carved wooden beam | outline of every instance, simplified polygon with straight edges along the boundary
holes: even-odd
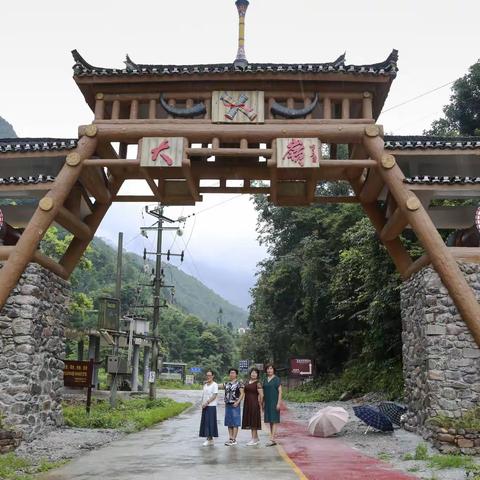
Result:
[[[361,143],[364,134],[365,128],[372,125],[366,123],[333,125],[334,124],[317,124],[303,123],[295,124],[291,122],[274,124],[231,124],[225,125],[221,124],[201,123],[196,122],[192,124],[172,123],[154,124],[150,123],[142,124],[129,124],[127,129],[122,123],[97,123],[99,141],[120,141],[136,143],[143,137],[187,137],[191,143],[209,143],[212,138],[216,137],[225,142],[236,142],[244,138],[253,143],[260,143],[269,142],[276,138],[287,137],[299,137],[320,138],[327,143]],[[82,126],[78,130],[81,136],[85,131],[86,127]],[[381,127],[375,126],[382,133]]]

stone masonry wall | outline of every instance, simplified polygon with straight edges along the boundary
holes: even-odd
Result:
[[[403,356],[406,399],[409,408],[408,417],[405,428],[412,431],[417,431],[444,451],[476,447],[472,437],[466,445],[462,434],[438,440],[438,436],[448,432],[438,428],[432,427],[425,423],[427,419],[439,415],[456,418],[480,404],[480,351],[437,274],[432,268],[428,267],[418,272],[402,286],[401,297],[403,332]],[[480,300],[480,265],[462,263],[458,264]],[[466,432],[473,436],[476,432]]]
[[[45,269],[35,264],[30,264],[0,313],[0,415],[3,425],[21,432],[25,439],[34,438],[48,429],[63,423],[60,394],[63,387],[63,361],[65,350],[64,326],[67,319],[67,310],[70,297],[69,284]]]

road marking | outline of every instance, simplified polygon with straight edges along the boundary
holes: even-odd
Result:
[[[300,480],[308,480],[308,479],[303,473],[300,469],[288,455],[280,444],[277,443],[276,446],[279,453],[285,462],[290,465],[290,466],[294,471],[296,473]]]

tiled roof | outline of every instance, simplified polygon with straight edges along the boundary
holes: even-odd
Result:
[[[233,63],[190,65],[161,65],[137,64],[127,55],[124,68],[108,68],[91,66],[76,50],[71,51],[75,61],[73,68],[75,76],[81,76],[154,75],[176,75],[242,73],[336,73],[367,74],[391,76],[395,77],[397,72],[398,50],[393,50],[386,60],[380,63],[367,65],[345,65],[345,53],[332,62],[324,63],[283,64],[265,63],[250,63],[244,67],[235,67]]]
[[[55,177],[51,175],[44,175],[40,174],[32,176],[24,177],[20,176],[18,177],[12,176],[4,178],[0,177],[0,185],[14,185],[29,184],[33,184],[53,182],[55,179]]]
[[[445,185],[455,185],[480,184],[480,177],[476,177],[444,176],[417,176],[413,177],[409,177],[404,179],[404,183],[411,184],[425,184],[432,185],[436,184]]]
[[[385,148],[393,150],[400,149],[400,150],[413,149],[475,149],[480,148],[480,137],[446,137],[424,136],[384,136]]]
[[[71,139],[41,138],[0,138],[0,153],[23,152],[50,151],[75,149],[77,145],[77,139]]]

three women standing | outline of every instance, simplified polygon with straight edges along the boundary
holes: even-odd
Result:
[[[259,370],[253,367],[250,371],[249,379],[245,385],[245,397],[242,421],[242,429],[247,429],[251,430],[251,439],[247,444],[247,446],[253,446],[259,444],[258,430],[261,430],[261,409],[263,401],[263,389],[259,379]]]
[[[265,369],[267,376],[263,383],[264,401],[264,421],[270,425],[270,441],[265,445],[270,446],[277,445],[275,440],[277,424],[280,423],[280,410],[282,395],[282,388],[280,380],[275,374],[275,369],[272,364],[268,364]]]

